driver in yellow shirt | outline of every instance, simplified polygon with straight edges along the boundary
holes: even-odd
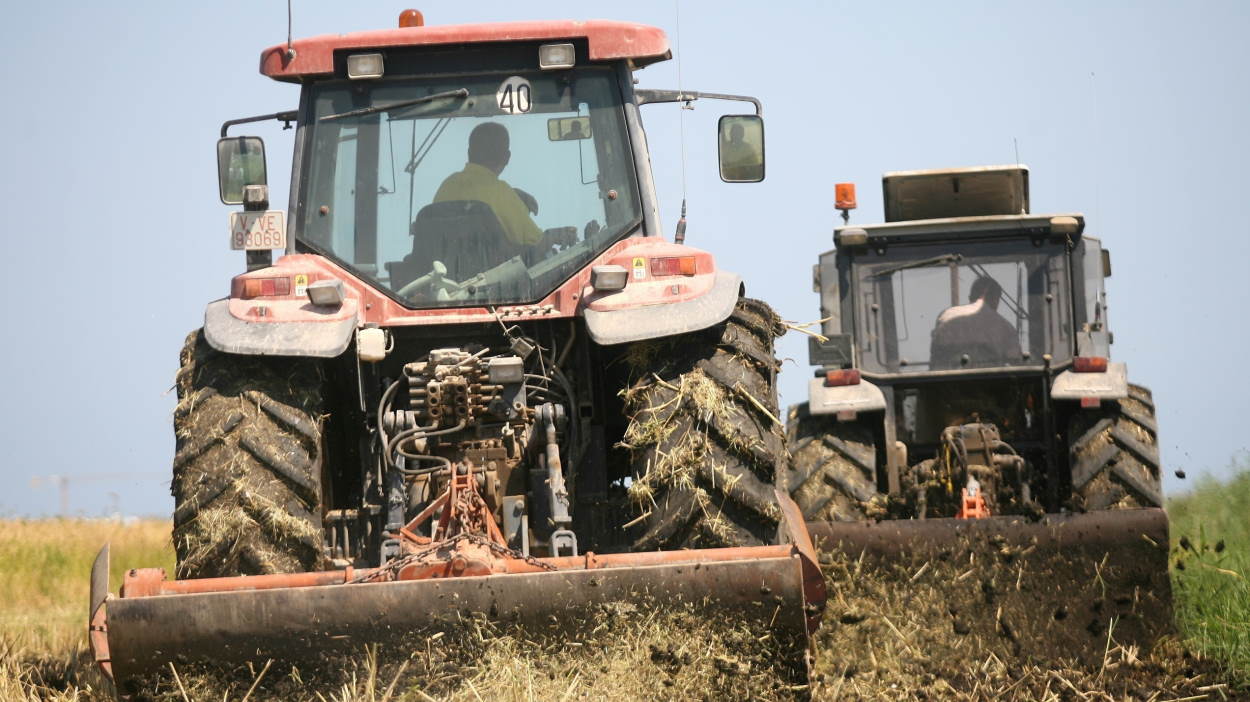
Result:
[[[544,232],[531,220],[530,213],[537,213],[537,202],[527,193],[513,188],[498,176],[510,161],[509,136],[507,129],[497,122],[485,122],[474,128],[470,134],[468,148],[468,161],[463,169],[447,177],[436,192],[433,202],[474,200],[484,202],[495,214],[509,240],[519,246],[531,246],[543,242]]]

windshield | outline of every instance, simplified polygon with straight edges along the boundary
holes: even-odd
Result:
[[[551,291],[641,221],[635,175],[614,74],[608,69],[589,68],[564,72],[526,72],[440,78],[337,82],[311,88],[311,142],[305,166],[308,177],[301,192],[301,242],[327,254],[411,307],[453,307],[534,302]]]
[[[855,264],[857,338],[862,368],[885,372],[914,372],[1043,364],[1042,355],[1049,353],[1056,363],[1069,357],[1071,322],[1066,280],[1066,260],[1063,249],[1039,249],[1026,242],[978,243],[975,247],[944,245],[893,248],[884,256],[859,257]]]

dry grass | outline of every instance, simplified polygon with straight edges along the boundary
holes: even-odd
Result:
[[[143,521],[128,525],[107,521],[59,520],[0,521],[0,605],[0,700],[83,700],[106,699],[107,682],[87,662],[89,654],[85,650],[85,624],[87,619],[90,567],[99,548],[108,541],[112,544],[111,579],[118,583],[126,568],[137,564],[163,568],[172,573],[173,557],[168,521]]]

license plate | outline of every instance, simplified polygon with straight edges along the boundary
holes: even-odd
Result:
[[[261,212],[231,212],[230,217],[231,249],[236,250],[262,250],[286,248],[285,212],[280,209]]]

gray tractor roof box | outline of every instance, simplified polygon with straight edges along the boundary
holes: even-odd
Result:
[[[1016,215],[1029,213],[1028,167],[1023,165],[1012,165],[890,172],[883,175],[885,222],[894,222],[989,215]]]

